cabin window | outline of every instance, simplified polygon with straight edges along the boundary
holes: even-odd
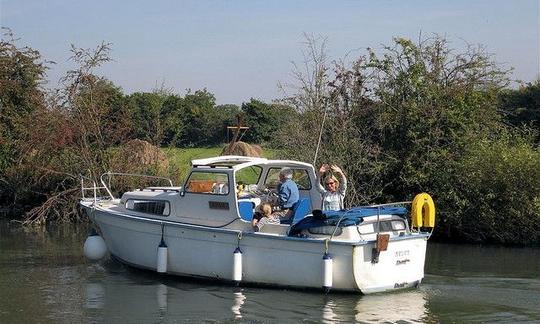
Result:
[[[379,222],[380,224],[380,232],[401,231],[406,230],[405,222],[402,220],[384,220]],[[377,225],[376,221],[371,223],[361,224],[359,227],[360,234],[370,234],[376,232]]]
[[[243,168],[237,171],[236,174],[236,180],[237,184],[241,185],[245,185],[245,186],[257,184],[261,175],[263,169],[259,166],[251,166],[249,167]]]
[[[187,192],[192,193],[202,193],[218,195],[226,195],[230,192],[229,185],[229,181],[227,173],[208,172],[200,171],[192,172],[189,178],[185,187]]]
[[[293,172],[293,176],[292,180],[295,182],[300,190],[310,190],[312,187],[308,172],[304,169],[291,168]],[[265,181],[265,185],[267,188],[276,189],[279,183],[279,173],[281,170],[281,168],[270,168],[266,177]]]
[[[143,213],[168,216],[170,213],[170,207],[168,201],[153,200],[144,200],[128,199],[125,205],[127,209],[132,210]]]

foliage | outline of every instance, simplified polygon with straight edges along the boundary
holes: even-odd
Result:
[[[517,90],[506,89],[499,94],[499,108],[502,112],[506,120],[510,125],[518,127],[521,126],[528,126],[534,129],[537,133],[536,142],[538,145],[540,142],[540,78],[534,82],[524,85]]]
[[[45,98],[42,88],[47,67],[39,52],[29,47],[19,47],[10,30],[3,28],[3,34],[0,43],[0,204],[12,209],[21,204],[26,204],[25,199],[21,197],[19,187],[25,183],[25,176],[17,172],[12,167],[20,164],[26,153],[22,146],[26,143],[28,135],[26,131],[35,116],[41,114],[45,108]]]
[[[501,164],[494,158],[473,164],[474,157],[493,156],[505,150],[522,157],[537,154],[524,138],[521,145],[498,138],[508,132],[497,109],[498,95],[507,84],[507,71],[501,70],[481,47],[470,46],[462,52],[452,50],[445,39],[435,36],[416,44],[406,39],[396,38],[393,45],[384,47],[381,54],[371,49],[348,65],[342,62],[327,63],[323,41],[308,36],[304,65],[294,65],[296,79],[295,93],[284,100],[303,116],[292,121],[279,136],[284,155],[311,162],[316,158],[316,163],[333,163],[342,165],[351,183],[346,202],[350,205],[412,200],[414,194],[424,191],[431,193],[438,203],[439,219],[435,234],[441,239],[447,239],[507,243],[539,243],[537,235],[525,241],[525,236],[534,232],[524,230],[517,236],[518,226],[512,227],[509,234],[504,226],[486,227],[493,218],[493,212],[504,205],[514,210],[506,215],[511,219],[530,225],[529,220],[537,218],[538,213],[534,208],[540,192],[536,185],[530,184],[530,192],[519,196],[529,202],[520,205],[499,197],[499,205],[479,193],[491,190],[494,195],[510,195],[518,189],[508,192],[503,188],[511,188],[518,177],[500,177],[497,182],[488,183],[479,179],[475,182],[464,181],[482,174],[488,175],[491,169],[498,169],[501,173],[518,168],[525,174],[540,166],[536,158],[529,159],[526,165],[518,165],[518,160]],[[476,222],[478,227],[461,226]],[[485,147],[476,147],[476,143],[484,143]]]
[[[135,138],[146,140],[157,145],[184,147],[189,147],[221,144],[226,136],[226,126],[232,123],[234,117],[238,112],[238,107],[233,105],[215,106],[215,96],[205,90],[198,90],[193,93],[189,92],[183,97],[177,95],[160,92],[146,93],[136,93],[129,96],[134,117]]]
[[[242,139],[248,142],[257,143],[272,142],[274,135],[296,112],[289,107],[284,105],[274,104],[268,104],[252,98],[249,102],[242,104],[242,110],[244,117],[244,124],[250,128]]]
[[[452,187],[458,190],[442,195],[440,203],[445,205],[441,219],[445,222],[444,227],[451,231],[447,234],[455,239],[478,242],[505,244],[538,244],[540,238],[540,151],[531,146],[530,136],[525,136],[517,134],[504,134],[495,139],[485,139],[472,143],[467,149],[461,162],[456,170],[458,175]]]
[[[153,93],[135,93],[129,96],[130,103],[132,107],[133,115],[133,122],[135,126],[135,138],[147,141],[155,145],[160,145],[162,140],[164,131],[162,123],[161,113],[163,104],[168,97],[164,94],[155,92]]]

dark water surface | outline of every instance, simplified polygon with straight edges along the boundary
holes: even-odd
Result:
[[[403,292],[363,296],[354,294],[328,294],[277,289],[239,288],[213,283],[195,282],[184,279],[159,275],[127,267],[110,259],[96,263],[88,263],[82,255],[82,247],[87,232],[85,228],[64,227],[40,231],[29,231],[5,223],[0,223],[0,323],[123,323],[266,322],[271,323],[294,322],[316,323],[320,322],[411,323],[468,323],[472,322],[491,323],[540,322],[540,248],[509,248],[429,243],[425,279],[420,288]]]

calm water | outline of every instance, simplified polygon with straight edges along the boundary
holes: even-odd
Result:
[[[88,263],[82,255],[82,246],[86,236],[86,229],[68,228],[57,228],[46,231],[28,231],[0,222],[0,323],[102,323],[269,322],[364,322],[368,323],[395,322],[403,323],[540,322],[540,249],[526,249],[444,245],[433,243],[429,245],[424,283],[420,288],[403,292],[365,296],[350,294],[331,294],[327,296],[320,293],[258,288],[239,288],[213,283],[192,282],[174,277],[164,277],[130,268],[110,260],[97,263]]]

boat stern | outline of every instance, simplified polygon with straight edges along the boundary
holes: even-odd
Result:
[[[424,276],[424,268],[427,240],[427,236],[420,234],[414,234],[408,237],[393,238],[389,242],[386,250],[377,252],[375,243],[357,246],[353,247],[353,270],[355,282],[359,290],[365,294],[415,287],[420,283]]]

